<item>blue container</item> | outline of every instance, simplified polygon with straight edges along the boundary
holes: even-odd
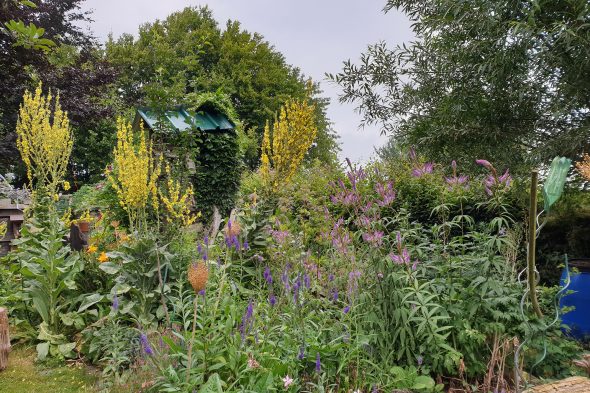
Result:
[[[590,259],[573,259],[569,261],[570,271],[570,284],[564,296],[560,299],[560,306],[575,307],[573,311],[568,312],[562,316],[562,323],[568,326],[571,330],[569,334],[578,339],[587,339],[590,335]],[[564,267],[561,278],[561,286],[565,285],[567,273]],[[573,272],[571,268],[576,268],[579,272]],[[570,291],[574,291],[572,294],[566,294]]]

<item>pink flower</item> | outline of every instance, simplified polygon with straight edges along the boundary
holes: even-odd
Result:
[[[415,167],[412,171],[412,176],[415,177],[421,177],[427,174],[429,174],[433,173],[434,167],[434,163],[430,162],[427,162],[418,167]]]
[[[476,162],[476,164],[481,165],[488,169],[493,171],[494,169],[494,168],[490,162],[486,160],[482,159],[477,159]]]
[[[290,376],[286,375],[282,380],[284,384],[284,388],[287,389],[294,381]]]

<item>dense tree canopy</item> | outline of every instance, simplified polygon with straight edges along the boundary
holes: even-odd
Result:
[[[576,157],[587,147],[590,140],[590,4],[585,0],[478,0],[474,1],[388,0],[385,10],[398,9],[410,16],[416,41],[390,50],[384,42],[370,46],[357,65],[347,60],[341,73],[331,77],[344,89],[340,100],[356,102],[364,117],[363,124],[376,123],[401,142],[420,146],[425,153],[436,159],[462,159],[471,161],[474,156],[492,159],[503,165],[523,169],[548,159],[557,154]]]
[[[253,127],[260,142],[266,120],[272,120],[283,103],[290,97],[303,98],[308,92],[306,81],[298,69],[287,64],[282,54],[277,51],[257,33],[252,34],[242,29],[239,22],[228,21],[224,29],[220,28],[207,7],[199,8],[188,8],[172,14],[166,19],[141,26],[137,39],[127,34],[115,39],[111,38],[106,44],[107,58],[122,72],[118,84],[124,101],[127,105],[182,104],[187,102],[187,94],[197,92],[212,92],[219,91],[229,95],[240,119],[246,129]],[[318,111],[319,136],[310,156],[333,162],[337,149],[335,135],[325,114],[327,100],[318,97],[319,87],[313,85],[312,92]]]
[[[72,165],[69,175],[87,180],[91,174],[100,173],[107,161],[112,147],[114,128],[111,121],[106,121],[112,114],[113,102],[107,102],[112,95],[110,87],[115,78],[116,72],[102,57],[93,39],[78,26],[77,22],[88,20],[88,15],[79,10],[82,0],[46,0],[38,3],[36,7],[27,7],[11,1],[0,4],[0,21],[17,20],[27,24],[32,23],[45,30],[44,36],[53,40],[57,46],[48,52],[26,48],[15,44],[15,37],[7,30],[0,30],[0,80],[3,86],[0,92],[0,172],[19,170],[14,130],[19,106],[25,89],[32,90],[40,80],[45,90],[52,89],[55,94],[59,92],[62,106],[68,113],[77,143],[72,158]]]

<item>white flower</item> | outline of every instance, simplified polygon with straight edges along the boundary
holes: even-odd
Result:
[[[289,376],[288,375],[283,378],[282,378],[284,385],[285,388],[287,388],[292,384],[294,380]]]

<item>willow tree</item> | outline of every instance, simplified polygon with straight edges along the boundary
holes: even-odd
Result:
[[[441,160],[460,159],[473,166],[473,157],[491,157],[502,166],[525,169],[559,154],[573,158],[580,155],[590,140],[590,48],[590,5],[587,0],[478,0],[472,1],[388,0],[385,11],[396,9],[406,13],[412,23],[415,41],[392,48],[383,42],[369,47],[358,64],[348,60],[339,74],[329,76],[342,87],[341,101],[355,102],[363,115],[363,124],[379,124],[384,132],[394,136],[400,142],[419,146],[430,157]]]

